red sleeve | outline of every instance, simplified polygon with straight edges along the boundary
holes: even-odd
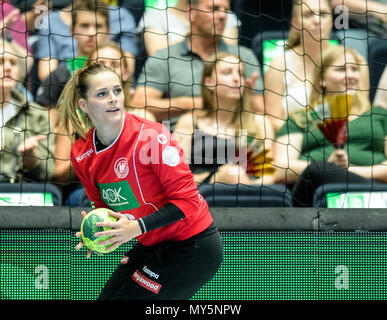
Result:
[[[152,168],[159,180],[167,197],[169,202],[177,206],[184,214],[187,217],[199,211],[199,196],[193,176],[185,159],[183,151],[177,144],[169,130],[161,124],[157,124],[150,129],[146,129],[144,133],[146,141],[150,144],[150,148],[145,148],[151,151],[149,155]]]

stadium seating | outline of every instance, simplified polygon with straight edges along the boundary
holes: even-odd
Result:
[[[12,201],[13,195],[20,196],[22,202],[27,202],[28,205],[40,205],[40,204],[36,197],[30,195],[33,194],[38,194],[42,195],[47,194],[52,194],[52,201],[53,205],[58,206],[62,206],[62,196],[61,192],[55,185],[48,183],[30,183],[24,182],[22,183],[0,183],[0,201],[1,205],[5,205],[9,200],[9,205],[15,205],[15,201]],[[46,202],[46,198],[41,200]],[[25,194],[26,198],[23,197]]]
[[[371,183],[367,184],[363,183],[334,183],[330,184],[325,184],[320,186],[315,192],[313,198],[313,208],[324,208],[328,207],[328,203],[329,197],[334,197],[340,194],[346,194],[345,199],[346,203],[340,200],[340,204],[333,207],[355,207],[354,204],[347,203],[357,197],[361,202],[356,205],[356,207],[374,207],[378,204],[373,200],[374,203],[369,203],[370,199],[366,193],[380,193],[380,200],[384,203],[379,207],[385,207],[387,206],[387,184],[377,183]],[[352,193],[353,197],[347,195]],[[384,196],[386,199],[385,203],[384,201]],[[381,193],[386,193],[385,196]]]
[[[76,207],[90,207],[90,201],[88,198],[84,187],[83,187],[75,189],[71,192],[70,192],[68,197],[65,201],[65,205],[67,206]]]
[[[286,186],[278,184],[257,186],[237,184],[239,185],[232,185],[217,183],[214,184],[201,184],[198,188],[199,192],[208,203],[209,207],[291,207],[293,206],[291,193]]]

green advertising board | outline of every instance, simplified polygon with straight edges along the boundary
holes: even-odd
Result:
[[[267,231],[221,231],[224,247],[224,260],[216,276],[196,294],[192,300],[315,300],[367,300],[386,299],[387,257],[386,251],[387,232],[361,232]],[[131,243],[111,253],[101,256],[93,255],[90,259],[86,259],[84,250],[74,251],[77,240],[72,231],[59,229],[43,229],[41,230],[0,230],[0,299],[43,299],[92,300],[96,299],[105,282],[121,260],[124,253],[131,248]]]
[[[387,192],[371,191],[373,192],[358,192],[336,193],[327,193],[326,197],[327,203],[327,208],[387,208]]]
[[[22,192],[24,193],[16,192],[0,192],[0,206],[54,206],[53,196],[51,193],[37,192]]]

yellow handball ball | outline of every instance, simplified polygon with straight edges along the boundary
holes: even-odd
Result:
[[[98,208],[89,212],[85,217],[82,222],[81,227],[81,236],[82,241],[86,247],[92,251],[99,253],[108,253],[114,251],[114,250],[108,248],[112,245],[111,244],[105,245],[99,245],[99,242],[111,238],[112,236],[95,237],[94,234],[100,232],[113,229],[109,227],[97,227],[96,224],[98,222],[114,222],[118,220],[117,218],[110,215],[109,212],[113,210],[102,208]]]

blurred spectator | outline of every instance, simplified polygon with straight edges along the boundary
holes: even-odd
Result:
[[[71,11],[73,24],[72,33],[72,37],[77,44],[78,51],[74,58],[68,58],[65,63],[50,73],[50,76],[46,78],[38,90],[36,100],[40,104],[49,107],[55,107],[58,99],[65,85],[71,76],[73,72],[82,67],[87,59],[87,55],[97,47],[97,45],[102,45],[109,40],[109,16],[107,6],[102,2],[87,1],[78,3]]]
[[[204,61],[215,52],[223,51],[233,53],[239,56],[244,65],[247,82],[255,82],[255,90],[251,98],[250,111],[263,112],[263,100],[262,96],[263,86],[263,80],[259,75],[260,69],[258,61],[251,49],[241,46],[235,46],[225,43],[222,36],[226,25],[227,13],[230,7],[229,0],[192,0],[190,12],[191,26],[191,33],[181,42],[158,51],[152,56],[148,57],[146,62],[137,82],[138,84],[131,104],[136,107],[150,107],[152,112],[156,117],[158,121],[171,120],[171,131],[177,120],[177,117],[186,111],[202,107],[201,94],[201,81]],[[250,79],[258,77],[257,81]]]
[[[311,83],[313,88],[310,97],[310,105],[306,108],[293,111],[290,117],[279,132],[274,148],[277,182],[289,184],[294,184],[294,202],[296,206],[312,206],[313,193],[323,183],[336,183],[387,182],[387,146],[386,142],[387,130],[387,110],[379,107],[371,107],[369,100],[359,90],[361,73],[359,68],[362,58],[357,52],[352,49],[341,46],[335,47],[331,46],[323,52],[321,60],[321,69],[316,69]],[[328,112],[327,105],[328,98],[339,94],[352,96],[352,102],[341,106],[345,112],[350,108],[348,119],[348,132],[343,149],[336,148],[318,128],[315,120],[318,108],[324,107],[324,113]],[[336,105],[333,111],[338,111],[339,105]],[[325,126],[329,123],[325,122]]]
[[[0,67],[1,74],[0,91],[1,110],[0,115],[0,182],[7,182],[23,181],[36,182],[45,182],[50,180],[53,176],[55,167],[54,152],[54,140],[50,135],[51,131],[48,111],[44,108],[31,101],[27,101],[23,93],[16,88],[19,80],[20,68],[25,68],[25,62],[18,55],[14,45],[5,40],[1,40],[0,51],[1,60]]]
[[[194,110],[183,115],[178,120],[174,133],[177,142],[183,150],[195,178],[196,184],[217,182],[229,184],[252,184],[273,183],[273,177],[267,175],[262,178],[259,168],[256,175],[248,175],[247,170],[247,157],[244,164],[242,158],[246,153],[243,149],[243,138],[250,145],[256,145],[253,151],[264,153],[264,150],[270,151],[274,134],[270,124],[262,115],[257,115],[246,110],[250,102],[249,98],[251,91],[246,85],[243,67],[238,56],[224,52],[219,52],[205,61],[202,82],[202,89],[203,109]]]
[[[373,103],[374,106],[382,107],[386,109],[387,109],[387,68],[384,68],[384,70],[378,84]]]
[[[53,5],[52,1],[44,0],[38,0],[28,1],[24,0],[22,1],[9,1],[9,3],[16,7],[21,15],[21,19],[22,19],[26,26],[27,31],[33,32],[37,25],[42,19],[45,14],[49,12]],[[43,6],[46,9],[41,10]],[[26,40],[28,41],[28,37]]]
[[[320,65],[320,53],[331,45],[329,41],[333,25],[332,12],[329,0],[294,0],[292,13],[291,26],[289,33],[288,41],[283,54],[273,59],[265,75],[265,100],[266,112],[273,124],[274,130],[277,132],[292,111],[305,108],[308,104],[311,88],[311,80],[314,74]],[[364,58],[361,60],[362,70],[362,77],[360,87],[367,94],[369,87],[369,78],[368,67]]]
[[[40,81],[44,81],[50,73],[57,68],[60,63],[65,63],[66,59],[73,58],[78,55],[79,50],[77,47],[77,42],[73,41],[71,35],[75,32],[71,30],[73,13],[73,4],[61,10],[50,13],[48,17],[48,22],[49,28],[43,28],[39,29],[39,37],[34,54],[37,59],[39,59],[38,74]],[[127,9],[121,7],[108,5],[109,24],[111,39],[119,43],[124,52],[130,57],[136,55],[138,50],[137,46],[136,25],[133,17]],[[103,1],[87,0],[82,1],[76,0],[74,6],[81,3],[96,3],[98,7],[104,8]],[[102,36],[104,32],[98,27],[94,32]],[[131,61],[134,66],[135,61]]]
[[[153,55],[156,51],[160,50],[184,40],[190,31],[190,9],[189,0],[178,0],[176,6],[169,6],[164,9],[159,9],[151,7],[147,7],[142,18],[139,23],[138,31],[144,34],[145,47],[148,55]],[[234,45],[238,45],[238,21],[235,15],[231,12],[227,12],[227,17],[225,29],[223,33],[223,40],[227,43]],[[217,10],[215,6],[213,10]]]
[[[20,57],[24,58],[24,63],[28,66],[19,72],[25,71],[20,75],[19,80],[23,81],[29,72],[31,68],[33,63],[33,59],[31,55],[31,49],[28,43],[29,35],[25,20],[23,18],[20,13],[20,10],[9,4],[10,3],[2,2],[0,4],[0,26],[2,39],[5,39],[13,43],[13,45],[17,53]]]
[[[25,22],[20,13],[19,9],[6,2],[1,1],[0,6],[0,20],[2,21],[1,28],[3,32],[2,34],[3,38],[13,42],[25,50],[26,52],[31,53],[31,49],[28,43],[28,30]]]

